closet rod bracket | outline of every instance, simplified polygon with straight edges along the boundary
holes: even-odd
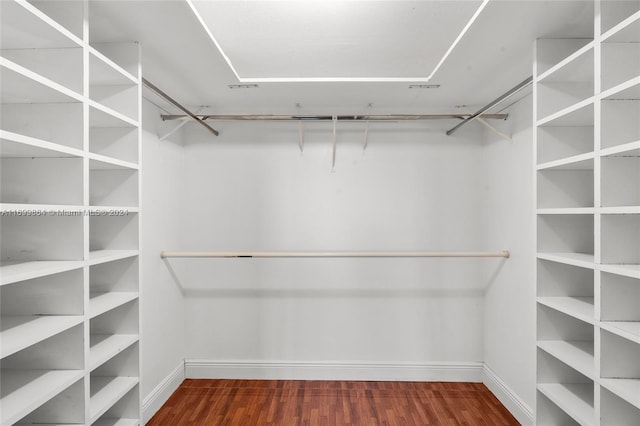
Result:
[[[475,113],[471,115],[445,133],[449,136],[451,135],[461,127],[476,119],[478,119],[481,115],[487,118],[489,114],[484,114],[485,112],[509,98],[529,86],[533,83],[533,77],[531,76],[520,83],[497,98],[485,106],[480,109]]]
[[[186,114],[192,119],[200,124],[217,137],[220,133],[203,121],[205,120],[200,118],[186,108],[163,91],[156,86],[145,78],[143,76],[142,81],[143,84],[163,98]],[[160,117],[164,120],[163,116]]]

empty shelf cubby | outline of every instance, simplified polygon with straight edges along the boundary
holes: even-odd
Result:
[[[90,251],[107,250],[136,250],[138,246],[139,231],[138,216],[135,212],[123,215],[99,215],[90,217],[89,224],[89,233]]]
[[[32,261],[51,260],[83,260],[84,256],[83,245],[83,218],[81,214],[77,216],[3,216],[0,222],[0,228],[2,235],[0,243],[0,260],[3,265]]]
[[[550,168],[537,171],[538,208],[571,208],[594,207],[594,161],[591,159],[583,161]]]
[[[592,425],[595,419],[594,404],[594,382],[590,379],[543,350],[538,348],[537,365],[538,376],[537,381],[537,389],[547,400],[554,403],[566,416],[562,416],[559,412],[547,406],[546,411],[542,416],[549,416],[552,424],[572,424],[572,422],[566,422],[566,417],[570,417],[576,423],[582,425]],[[538,424],[543,424],[539,419]],[[555,423],[559,420],[563,423]]]
[[[94,422],[104,415],[127,396],[132,390],[136,390],[133,394],[137,394],[139,379],[138,375],[139,367],[139,349],[137,344],[129,347],[107,362],[92,371],[90,375],[90,405],[89,410],[90,421]]]
[[[587,117],[584,122],[579,122],[574,125],[550,125],[538,127],[537,132],[538,141],[537,146],[537,165],[594,152],[594,135],[593,116],[587,113],[592,112],[592,108],[585,108],[585,111],[579,111],[582,113],[586,112]]]
[[[601,105],[601,145],[603,149],[615,147],[621,145],[640,141],[640,96],[636,93],[628,94],[626,99],[624,93],[620,94],[616,94],[602,100]]]
[[[565,58],[551,73],[547,73],[541,76],[538,82],[538,92],[537,113],[539,118],[544,118],[560,112],[590,98],[594,95],[594,51],[592,43]]]
[[[640,422],[640,408],[626,401],[608,390],[604,385],[601,389],[601,426],[637,426]]]
[[[2,378],[1,402],[3,409],[0,416],[1,424],[14,424],[51,400],[84,377],[83,324],[74,327],[4,358],[0,362]],[[65,423],[81,422],[84,416],[83,405],[84,392],[72,392],[57,402],[66,407],[65,411],[57,411],[57,416]]]
[[[602,215],[601,222],[601,262],[604,264],[627,264],[636,265],[640,264],[640,214],[608,214]]]
[[[640,1],[636,0],[626,0],[622,1],[601,1],[601,32],[604,34],[613,29],[634,14],[640,11]],[[631,32],[636,34],[636,38],[635,41],[639,41],[640,33],[637,29]],[[632,40],[628,37],[625,37],[626,40]]]
[[[567,215],[538,215],[538,252],[547,253],[577,253],[594,256],[594,220],[593,215],[578,215],[571,214]]]
[[[2,157],[0,161],[0,203],[36,204],[83,205],[83,162],[81,158],[68,157],[56,158],[12,157],[6,158]]]
[[[638,149],[620,153],[615,155],[606,156],[601,158],[601,203],[602,207],[636,207],[640,206],[640,146]]]
[[[124,207],[134,207],[138,205],[138,170],[125,168],[110,168],[104,163],[98,162],[94,162],[90,171],[90,206],[97,206]]]
[[[594,301],[594,271],[589,269],[539,259],[537,263],[538,285],[538,303],[552,309],[583,321],[593,323],[595,318]]]

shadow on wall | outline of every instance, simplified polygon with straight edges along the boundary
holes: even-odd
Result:
[[[387,277],[374,283],[369,287],[354,288],[353,284],[338,284],[334,281],[325,287],[318,287],[312,278],[305,283],[298,280],[295,284],[305,288],[292,288],[291,284],[275,285],[268,285],[269,288],[263,288],[264,284],[260,279],[250,280],[249,288],[246,280],[233,289],[228,285],[234,285],[233,279],[223,283],[228,287],[190,287],[186,286],[169,259],[164,258],[163,261],[174,282],[184,297],[209,298],[233,298],[237,299],[266,298],[296,298],[319,299],[347,298],[390,299],[449,298],[482,297],[497,279],[504,266],[507,259],[500,259],[485,286],[479,286],[474,283],[470,283],[454,286],[442,287],[441,279],[424,279],[420,281],[400,279],[401,285]],[[209,276],[213,276],[214,269],[209,269]],[[204,279],[211,284],[213,280]]]
[[[349,298],[357,299],[362,298],[399,299],[467,297],[476,297],[484,295],[484,289],[359,289],[321,289],[303,289],[299,290],[289,289],[183,289],[183,293],[186,297],[235,298],[301,298],[318,299]]]
[[[498,265],[490,275],[487,281],[486,287],[485,287],[483,291],[486,292],[486,290],[493,286],[494,284],[497,280],[500,275],[500,274],[506,263],[507,259],[502,259],[499,263]],[[513,254],[510,255],[513,256]]]
[[[162,259],[173,281],[176,285],[176,286],[180,291],[183,296],[185,296],[185,289],[176,272],[172,266],[168,259],[164,258],[165,259]]]

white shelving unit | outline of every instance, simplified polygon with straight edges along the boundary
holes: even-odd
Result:
[[[139,241],[141,76],[138,45],[134,43],[100,43],[110,36],[92,29],[92,0],[74,1],[7,0],[0,2],[0,117],[0,226],[2,234],[0,249],[0,425],[27,424],[74,424],[114,426],[140,425],[139,361]]]
[[[536,424],[553,425],[640,425],[640,271],[640,1],[614,1],[594,0],[593,33],[580,38],[538,41],[534,69],[534,122],[537,223],[537,324],[538,354]]]

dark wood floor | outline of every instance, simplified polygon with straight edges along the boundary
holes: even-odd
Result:
[[[263,425],[293,426],[298,425],[320,426],[339,425],[386,426],[439,425],[519,425],[515,419],[482,383],[322,381],[221,380],[201,380],[187,379],[156,414],[147,425],[153,426],[202,425],[236,425],[240,426]]]

